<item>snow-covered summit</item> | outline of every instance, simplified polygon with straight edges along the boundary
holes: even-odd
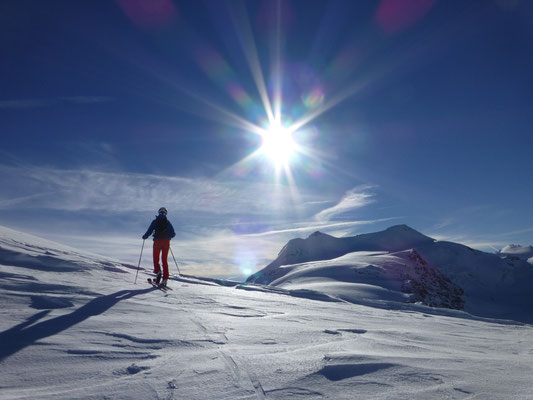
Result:
[[[512,244],[506,246],[498,252],[502,253],[501,254],[524,255],[533,255],[533,246],[524,246]]]
[[[404,224],[390,227],[383,231],[372,233],[358,235],[350,239],[352,240],[352,249],[363,250],[396,251],[412,248],[420,245],[434,242],[435,240],[427,236]]]
[[[511,259],[517,259],[526,260],[533,265],[533,246],[525,246],[510,244],[501,249],[498,254],[505,256]]]
[[[290,240],[282,249],[275,260],[262,270],[248,278],[247,282],[267,284],[272,280],[268,278],[268,272],[280,266],[313,261],[333,259],[355,251],[399,251],[409,249],[421,244],[434,242],[434,239],[424,235],[406,225],[396,225],[379,232],[363,234],[351,237],[338,238],[317,231],[305,239],[298,238]]]
[[[434,242],[434,239],[424,235],[406,225],[396,225],[379,232],[363,234],[352,237],[337,238],[317,231],[305,239],[298,238],[290,240],[282,249],[275,260],[262,270],[248,278],[247,282],[263,284],[267,284],[272,280],[268,278],[268,272],[280,266],[313,261],[333,259],[355,251],[397,251],[409,249],[421,244]]]
[[[312,234],[305,239],[298,238],[290,240],[283,248],[274,262],[278,265],[284,265],[293,264],[306,261],[319,260],[334,258],[345,254],[349,251],[348,242],[340,237],[340,239],[317,231]]]
[[[397,225],[379,232],[363,234],[352,237],[338,238],[317,232],[305,239],[294,239],[288,242],[274,261],[248,278],[247,282],[252,283],[290,288],[311,289],[317,290],[352,301],[359,301],[370,298],[395,299],[394,301],[415,301],[441,307],[461,308],[478,315],[495,316],[520,319],[524,317],[533,319],[533,294],[533,267],[522,258],[503,258],[499,255],[482,252],[458,243],[435,240],[405,225]],[[373,270],[371,276],[366,273]]]

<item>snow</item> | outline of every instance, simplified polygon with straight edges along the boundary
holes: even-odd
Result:
[[[529,264],[533,265],[533,246],[523,246],[511,244],[505,247],[499,251],[499,254],[511,260],[526,260]]]
[[[463,303],[461,297],[462,291],[451,283],[436,269],[424,263],[416,252],[411,250],[393,253],[379,252],[355,252],[333,260],[298,264],[290,266],[284,266],[279,269],[281,277],[272,281],[269,285],[290,289],[310,289],[322,292],[352,302],[356,303],[366,299],[416,303],[424,301],[431,305],[451,308],[462,309]],[[419,290],[420,286],[424,287],[424,294]]]
[[[377,299],[400,302],[417,303],[433,306],[464,310],[475,315],[492,318],[514,319],[524,322],[533,322],[533,266],[524,259],[482,252],[457,243],[436,240],[424,235],[405,225],[397,225],[383,231],[350,237],[338,238],[316,232],[306,239],[292,239],[281,251],[277,259],[248,278],[247,282],[291,289],[311,289],[358,304],[367,299]],[[522,250],[520,254],[528,254]]]
[[[511,244],[505,247],[499,251],[499,254],[506,257],[511,260],[526,260],[529,264],[533,265],[533,246],[523,246]]]
[[[191,276],[171,277],[169,292],[165,293],[144,283],[150,270],[149,257],[145,257],[135,285],[136,267],[5,229],[0,227],[0,389],[0,399],[145,399],[149,398],[182,399],[344,399],[362,398],[383,399],[531,399],[530,378],[533,372],[533,331],[531,325],[514,321],[477,317],[460,310],[442,309],[398,302],[392,289],[390,298],[386,298],[387,289],[361,282],[358,290],[369,294],[356,303],[285,281],[286,287],[259,286]],[[398,259],[409,253],[388,254],[384,251],[372,251],[359,256]],[[320,282],[310,274],[305,274],[315,286]],[[289,268],[295,274],[298,268]]]
[[[501,250],[500,251],[501,254],[520,255],[525,255],[527,256],[533,254],[533,247],[531,246],[523,246],[511,244],[511,245],[506,246]]]
[[[333,259],[351,252],[362,251],[396,251],[408,249],[421,244],[434,242],[434,240],[420,233],[405,225],[398,225],[381,232],[358,235],[354,237],[338,238],[319,232],[315,232],[305,239],[291,239],[283,248],[276,259],[262,270],[247,278],[249,282],[264,284],[270,283],[269,273],[281,266],[313,261]]]

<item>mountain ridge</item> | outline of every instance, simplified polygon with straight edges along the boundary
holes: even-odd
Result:
[[[417,302],[438,307],[461,309],[477,315],[516,318],[533,318],[529,310],[533,305],[533,296],[530,287],[533,282],[533,267],[523,258],[501,254],[486,253],[458,243],[435,240],[405,225],[396,225],[382,231],[341,238],[315,232],[306,239],[292,239],[282,249],[277,258],[264,268],[248,277],[247,283],[299,289],[311,288],[355,302],[361,295],[369,297],[382,296],[404,302]]]
[[[394,251],[405,250],[419,244],[434,241],[434,239],[424,235],[405,224],[392,226],[381,232],[367,233],[349,237],[339,238],[317,231],[311,234],[305,239],[297,238],[289,240],[279,253],[277,258],[263,269],[247,278],[246,282],[263,284],[267,283],[265,279],[265,273],[282,265],[289,265],[304,262],[323,260],[336,258],[354,251]]]

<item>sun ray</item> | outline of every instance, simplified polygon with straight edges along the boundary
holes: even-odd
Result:
[[[298,152],[306,157],[306,158],[322,165],[331,171],[335,171],[335,175],[341,175],[353,179],[358,180],[362,178],[353,171],[350,171],[340,168],[338,164],[334,162],[330,161],[330,157],[327,156],[327,154],[321,153],[314,149],[312,150],[306,147],[299,146]]]
[[[339,93],[333,97],[323,105],[312,112],[308,114],[296,121],[291,125],[291,130],[295,131],[300,129],[321,115],[328,111],[342,102],[348,98],[354,95],[359,92],[372,82],[368,80],[360,80],[355,82]]]
[[[198,110],[192,109],[189,105],[186,109],[193,114],[231,126],[237,127],[254,133],[260,135],[264,132],[264,129],[256,125],[244,118],[209,100],[201,96],[194,91],[178,85],[169,78],[165,83],[172,85],[176,89],[189,97],[206,106],[216,113],[214,114],[206,113],[205,110]],[[173,105],[178,108],[183,108],[183,107],[176,105],[169,101],[160,101],[167,105]]]
[[[186,93],[191,97],[202,103],[206,105],[226,118],[218,119],[218,121],[230,125],[235,126],[254,133],[261,135],[265,130],[258,126],[230,111],[221,106],[210,101],[194,93],[186,91]],[[199,114],[206,117],[205,113]]]
[[[293,176],[292,171],[289,164],[287,163],[283,166],[284,170],[284,174],[287,179],[288,185],[289,185],[289,189],[291,193],[291,197],[295,205],[303,204],[302,203],[300,194],[298,190],[298,187]]]
[[[282,65],[281,56],[281,7],[280,0],[276,1],[276,27],[274,41],[273,74],[274,88],[273,98],[275,123],[281,124],[282,102],[282,72],[281,63]]]
[[[233,112],[224,106],[206,97],[183,82],[171,71],[165,71],[161,69],[149,71],[166,85],[184,94],[195,102],[181,103],[168,99],[159,98],[159,102],[186,110],[193,114],[258,135],[263,139],[263,146],[241,160],[222,171],[219,175],[230,173],[239,175],[255,170],[263,173],[266,169],[256,169],[252,164],[268,160],[273,166],[274,178],[279,179],[283,176],[296,197],[298,191],[292,167],[301,167],[305,164],[297,165],[298,160],[306,159],[318,161],[329,169],[336,166],[328,161],[328,154],[320,154],[318,149],[312,150],[293,141],[292,134],[299,130],[350,97],[362,92],[388,69],[383,67],[364,77],[360,77],[342,90],[334,94],[325,102],[316,102],[313,108],[292,124],[288,124],[291,116],[285,120],[283,98],[283,74],[282,49],[283,45],[282,12],[282,4],[280,0],[276,0],[272,3],[274,14],[274,22],[271,41],[271,93],[267,86],[249,16],[244,2],[232,2],[230,6],[230,14],[246,64],[251,74],[266,116],[266,121],[254,121]],[[202,48],[210,51],[205,54],[200,52],[198,56],[199,65],[210,79],[228,91],[228,83],[235,83],[236,77],[230,74],[229,65],[213,47],[205,44]],[[221,77],[212,70],[215,64],[224,67],[225,75]],[[239,93],[229,93],[236,102]],[[284,130],[284,135],[275,134],[276,130]],[[148,70],[150,65],[137,65]],[[280,141],[272,143],[271,138]],[[299,158],[292,156],[299,153]],[[342,174],[350,174],[347,170]]]
[[[248,175],[249,171],[253,169],[254,160],[256,160],[259,155],[260,151],[259,149],[254,152],[243,158],[216,174],[216,178],[221,178],[225,177],[229,175],[234,176],[243,177]]]
[[[152,64],[141,63],[139,59],[131,59],[130,61],[137,67],[147,72],[166,87],[172,88],[201,104],[208,107],[213,113],[209,113],[202,109],[196,109],[189,102],[185,105],[182,103],[178,104],[173,98],[163,98],[160,93],[150,93],[146,91],[142,92],[144,96],[150,96],[152,100],[162,104],[184,110],[192,114],[227,125],[237,127],[259,135],[263,133],[264,129],[244,118],[213,102],[198,94],[198,90],[188,88],[186,83],[181,81],[178,76],[169,71],[156,70]]]
[[[270,124],[274,122],[275,118],[265,82],[264,77],[260,63],[257,49],[252,31],[251,25],[244,4],[237,2],[232,2],[231,13],[241,46],[245,56],[264,107]]]

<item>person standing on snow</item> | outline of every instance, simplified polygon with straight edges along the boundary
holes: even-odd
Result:
[[[158,212],[158,216],[152,221],[147,231],[142,237],[144,241],[153,233],[154,242],[153,245],[153,261],[154,269],[153,271],[156,275],[156,284],[161,284],[161,286],[166,286],[169,278],[169,271],[167,258],[170,247],[170,240],[175,236],[175,232],[173,226],[167,218],[167,210],[165,207],[161,207]],[[163,268],[162,273],[160,263],[159,264],[160,255]]]

